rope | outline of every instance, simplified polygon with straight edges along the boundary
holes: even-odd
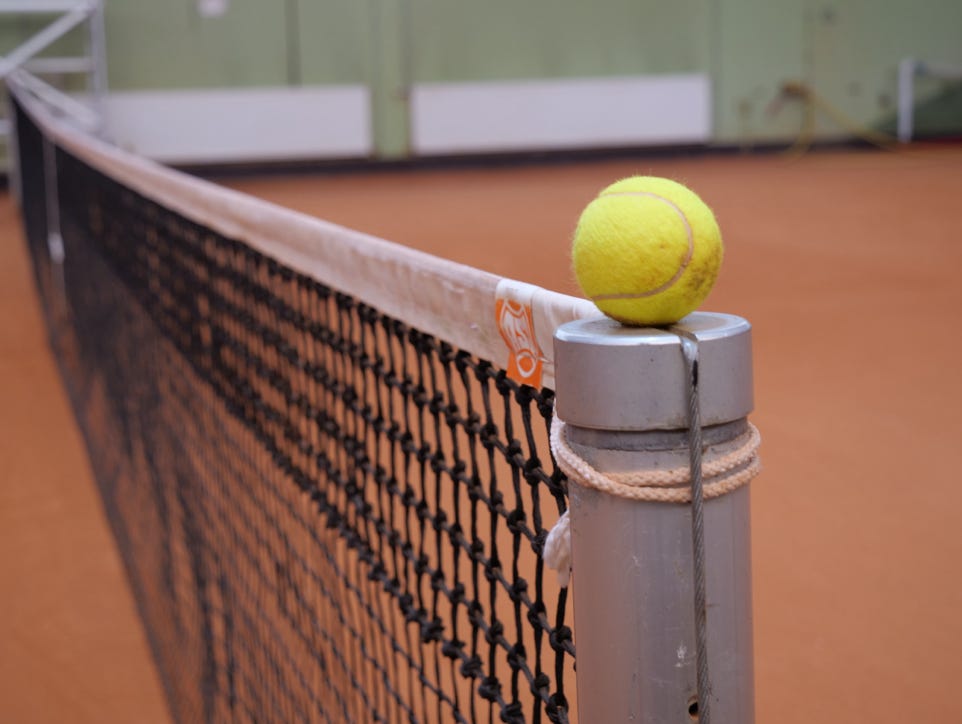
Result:
[[[618,497],[635,501],[683,504],[691,502],[691,469],[689,465],[665,470],[636,471],[625,473],[601,473],[573,450],[567,438],[565,423],[555,416],[552,421],[550,436],[551,449],[559,466],[568,478],[581,485]],[[703,496],[705,500],[713,499],[733,492],[754,479],[762,469],[758,453],[761,437],[756,427],[749,422],[747,431],[733,440],[735,448],[722,454],[708,450],[707,460],[702,462]],[[549,532],[544,545],[543,558],[547,566],[557,572],[559,583],[562,587],[568,586],[571,572],[571,553],[569,511],[565,511]]]
[[[769,114],[774,115],[780,110],[784,101],[790,99],[798,99],[803,103],[804,115],[803,125],[794,144],[787,152],[789,156],[800,156],[810,148],[815,139],[817,111],[821,111],[837,125],[850,134],[883,150],[898,151],[899,143],[898,139],[888,134],[877,131],[854,120],[822,97],[808,84],[801,82],[788,82],[783,85],[780,96],[770,105]]]
[[[552,421],[550,438],[552,450],[561,469],[568,477],[583,486],[595,489],[618,497],[639,501],[667,503],[691,503],[691,483],[690,466],[654,471],[637,471],[625,473],[601,473],[571,448],[567,439],[565,423],[556,417]],[[714,456],[709,452],[709,459],[702,464],[704,499],[712,499],[733,492],[756,477],[761,468],[758,452],[761,438],[757,429],[750,422],[747,431],[733,441],[739,447],[722,455]]]

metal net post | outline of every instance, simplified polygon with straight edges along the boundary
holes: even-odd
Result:
[[[570,485],[573,587],[578,673],[579,721],[593,723],[692,724],[708,707],[699,702],[691,503],[633,500],[572,479]],[[745,320],[729,315],[697,313],[686,318],[675,331],[624,327],[608,319],[584,320],[561,326],[555,336],[557,415],[564,423],[569,449],[597,471],[607,475],[650,473],[682,468],[689,464],[689,370],[682,351],[682,336],[698,343],[698,390],[701,414],[700,444],[706,461],[725,455],[749,435],[747,417],[752,408],[751,327]],[[744,486],[704,501],[705,591],[707,598],[707,653],[712,721],[727,724],[754,723],[753,688],[749,489]]]

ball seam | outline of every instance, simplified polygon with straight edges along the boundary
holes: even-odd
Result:
[[[627,196],[642,196],[656,199],[665,203],[675,211],[681,219],[685,227],[688,243],[686,255],[675,274],[668,280],[658,287],[641,293],[628,293],[606,294],[591,296],[593,302],[606,301],[643,299],[657,295],[669,289],[677,283],[686,270],[693,257],[694,251],[694,238],[692,229],[687,217],[680,207],[669,199],[654,193],[640,192],[622,192],[602,194],[599,198],[603,198]]]

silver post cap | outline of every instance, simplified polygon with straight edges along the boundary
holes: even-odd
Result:
[[[621,431],[678,430],[687,428],[687,413],[685,367],[678,335],[668,329],[629,327],[608,318],[592,318],[566,323],[556,330],[554,341],[557,415],[567,423],[578,427]],[[674,326],[695,335],[699,345],[699,383],[702,424],[706,426],[730,422],[746,417],[753,407],[753,385],[750,323],[740,317],[720,313],[694,312]]]

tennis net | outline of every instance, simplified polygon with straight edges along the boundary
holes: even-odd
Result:
[[[553,462],[546,440],[553,405],[548,341],[556,323],[594,313],[586,303],[512,283],[270,206],[125,154],[69,128],[22,93],[14,102],[20,193],[28,243],[54,348],[176,721],[428,722],[568,722],[574,661],[569,598],[541,559],[545,536],[567,506],[565,478]]]

